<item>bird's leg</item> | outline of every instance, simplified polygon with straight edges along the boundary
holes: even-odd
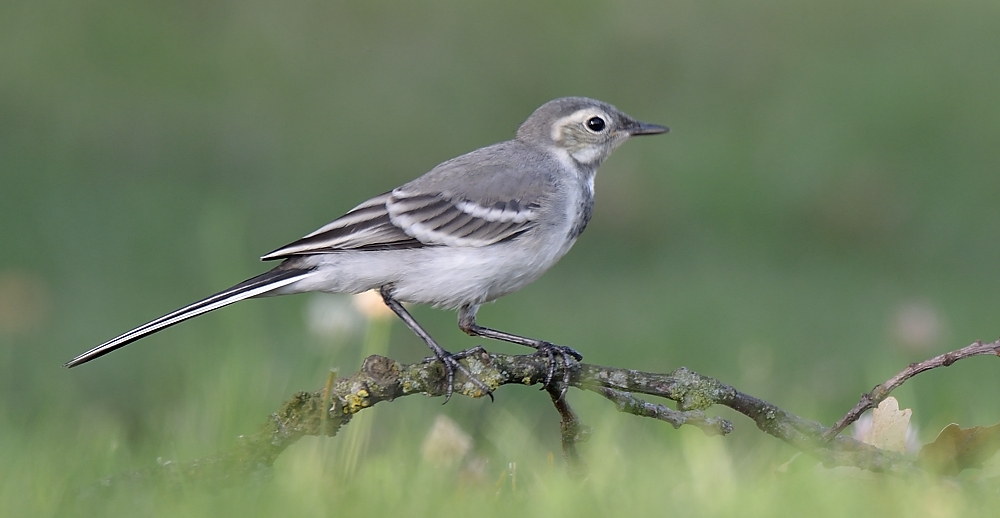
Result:
[[[397,299],[392,296],[391,286],[382,286],[379,290],[385,304],[396,313],[407,326],[412,331],[429,347],[437,359],[441,361],[445,369],[447,383],[445,404],[449,401],[453,391],[455,369],[461,372],[487,395],[493,400],[492,391],[482,381],[475,377],[458,361],[459,357],[450,353],[441,347],[416,321]]]
[[[548,387],[554,374],[555,366],[555,356],[559,354],[565,367],[564,371],[562,393],[564,394],[570,383],[570,356],[577,361],[584,359],[582,355],[570,347],[555,345],[549,342],[530,338],[484,327],[477,324],[475,318],[479,305],[466,305],[459,310],[458,323],[461,330],[469,335],[504,341],[533,348],[539,352],[548,356],[549,362],[549,370],[544,381],[542,389]]]

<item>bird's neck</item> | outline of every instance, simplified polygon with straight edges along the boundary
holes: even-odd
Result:
[[[578,158],[580,154],[578,153],[574,154],[564,148],[552,146],[548,150],[557,160],[564,169],[576,175],[589,181],[591,185],[597,169],[602,162],[604,157],[595,157],[585,156],[582,158],[592,158],[588,161],[582,161]]]

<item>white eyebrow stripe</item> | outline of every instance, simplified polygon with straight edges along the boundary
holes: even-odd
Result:
[[[474,217],[484,219],[490,221],[523,223],[533,219],[536,215],[534,211],[528,209],[517,211],[505,209],[490,208],[484,207],[474,202],[468,201],[458,201],[455,205],[458,209]]]
[[[552,125],[550,135],[553,141],[559,142],[562,138],[562,129],[573,123],[580,123],[594,116],[598,116],[606,119],[610,118],[604,112],[595,108],[584,108],[564,117],[557,119]]]

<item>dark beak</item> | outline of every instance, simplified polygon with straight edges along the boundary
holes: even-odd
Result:
[[[626,130],[630,136],[650,135],[660,134],[669,132],[669,128],[665,126],[654,124],[635,121],[626,128]]]

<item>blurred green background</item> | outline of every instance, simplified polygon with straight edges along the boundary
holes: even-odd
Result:
[[[64,514],[78,488],[110,473],[212,454],[252,430],[295,391],[321,388],[331,366],[349,374],[359,367],[365,327],[337,320],[349,301],[305,295],[245,302],[165,331],[70,372],[61,363],[129,328],[266,269],[254,258],[319,227],[361,201],[419,175],[445,159],[509,137],[533,108],[554,97],[583,94],[610,102],[641,120],[669,125],[672,134],[629,142],[600,169],[594,220],[571,253],[535,284],[480,311],[480,323],[573,346],[594,363],[663,372],[684,365],[811,418],[830,423],[854,404],[858,395],[912,361],[1000,335],[1000,220],[995,205],[1000,187],[1000,3],[986,1],[835,2],[651,0],[526,2],[127,2],[115,0],[9,0],[0,4],[0,452],[0,510],[9,515]],[[491,481],[511,462],[545,465],[545,452],[559,452],[557,418],[542,392],[507,387],[494,402],[409,398],[372,410],[364,447],[353,449],[363,465],[418,470],[417,448],[438,413],[448,414],[473,436]],[[739,477],[785,461],[792,452],[737,416],[735,437],[711,439],[622,415],[593,394],[569,394],[586,423],[615,422],[618,428],[584,449],[623,464],[690,463],[689,448],[724,448]],[[996,362],[985,357],[921,376],[896,393],[929,441],[945,423],[990,424],[1000,419]],[[457,350],[481,343],[459,333],[453,313],[418,307],[414,314],[448,349]],[[386,352],[408,362],[428,354],[419,341],[394,322]],[[358,513],[376,513],[347,492],[327,494],[302,514],[352,503]],[[341,485],[364,479],[326,467],[319,470]],[[200,509],[230,509],[204,494]],[[263,494],[283,494],[280,474]],[[485,342],[492,351],[521,352],[517,347]],[[497,438],[497,428],[512,425],[523,431]]]

